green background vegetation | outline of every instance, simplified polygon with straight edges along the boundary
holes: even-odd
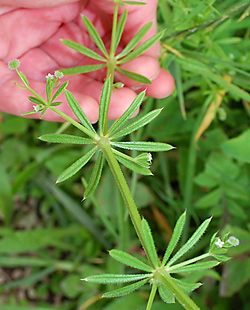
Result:
[[[202,309],[238,309],[245,310],[250,308],[250,257],[250,131],[249,127],[250,105],[250,20],[248,16],[250,2],[242,1],[159,0],[158,19],[160,29],[167,28],[163,40],[161,65],[171,71],[176,80],[176,90],[170,98],[159,100],[147,99],[140,113],[145,113],[154,108],[165,108],[160,116],[144,129],[131,136],[132,141],[136,139],[166,142],[174,145],[176,149],[166,153],[154,154],[152,169],[154,176],[137,176],[124,169],[124,173],[131,187],[138,207],[151,226],[159,253],[163,255],[176,220],[185,209],[189,212],[183,237],[185,241],[201,222],[212,215],[213,219],[206,234],[199,243],[185,258],[201,254],[208,248],[211,236],[217,231],[228,232],[240,239],[240,246],[229,250],[232,260],[213,270],[188,275],[189,281],[202,280],[205,284],[191,296]],[[0,239],[0,283],[1,287],[0,310],[49,310],[53,309],[68,310],[74,309],[109,310],[145,309],[149,291],[147,287],[126,297],[110,300],[99,300],[100,294],[115,287],[80,282],[80,278],[100,273],[122,273],[124,267],[108,256],[107,249],[116,248],[143,255],[110,171],[106,166],[95,196],[82,202],[83,188],[81,177],[88,178],[93,167],[91,163],[74,177],[59,185],[55,185],[56,178],[67,166],[83,154],[82,148],[62,145],[47,145],[36,138],[43,134],[64,131],[71,134],[78,133],[76,129],[59,124],[21,118],[2,114],[0,128],[0,198],[1,218]],[[180,305],[166,305],[158,297],[152,310],[173,309],[182,309]]]

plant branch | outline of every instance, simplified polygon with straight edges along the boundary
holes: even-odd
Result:
[[[97,135],[86,128],[71,118],[67,115],[63,113],[63,112],[52,106],[49,107],[49,108],[58,115],[60,116],[67,121],[80,130],[95,140],[97,139]]]
[[[199,256],[188,260],[178,264],[170,267],[166,267],[166,270],[169,272],[171,272],[181,267],[194,263],[198,261],[206,258],[211,256],[211,254],[209,253],[205,253],[207,254],[203,254]]]
[[[146,310],[151,310],[152,306],[155,296],[156,292],[157,292],[157,288],[158,286],[156,282],[154,282],[152,287],[148,301]]]
[[[150,258],[150,255],[148,255],[144,240],[142,233],[141,224],[141,217],[138,211],[130,191],[126,181],[119,165],[112,151],[111,147],[107,138],[103,137],[102,136],[98,144],[102,151],[106,159],[113,174],[124,201],[130,215],[133,224],[140,241],[144,249],[149,261],[151,266],[154,267],[154,265]]]
[[[162,285],[164,285],[176,298],[183,307],[187,310],[201,310],[186,293],[178,286],[165,269],[161,267],[162,268],[157,269],[155,272],[154,278],[160,281]]]

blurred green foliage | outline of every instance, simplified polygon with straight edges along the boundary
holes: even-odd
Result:
[[[158,100],[149,99],[144,105],[141,114],[153,108],[164,108],[164,112],[145,129],[140,130],[130,138],[166,142],[175,146],[176,150],[163,154],[154,154],[152,170],[155,176],[137,176],[124,169],[124,173],[130,185],[144,217],[150,222],[158,249],[163,252],[169,239],[176,220],[183,211],[187,209],[188,221],[183,236],[186,240],[200,223],[209,216],[213,216],[213,220],[205,236],[189,256],[196,255],[207,249],[210,238],[216,231],[229,232],[240,240],[240,246],[229,250],[233,259],[215,270],[190,274],[186,280],[198,281],[202,278],[205,284],[191,296],[202,309],[250,309],[250,267],[249,253],[250,249],[250,134],[249,127],[250,105],[250,34],[249,1],[223,0],[190,1],[159,0],[158,19],[160,29],[167,28],[162,41],[162,66],[172,72],[176,82],[176,91],[169,98]],[[84,188],[80,177],[89,177],[93,167],[91,163],[71,179],[59,185],[54,184],[57,177],[69,164],[83,154],[81,147],[47,145],[37,139],[40,135],[62,130],[72,135],[76,129],[59,124],[21,118],[3,114],[0,126],[0,202],[1,218],[0,239],[0,309],[5,310],[26,309],[49,310],[53,309],[80,310],[145,309],[148,293],[147,289],[116,300],[99,300],[100,294],[110,288],[79,281],[84,277],[95,274],[123,272],[123,267],[109,258],[106,251],[113,247],[143,255],[115,184],[107,167],[94,197],[81,202]],[[156,301],[152,309],[182,309],[179,305],[167,305]]]

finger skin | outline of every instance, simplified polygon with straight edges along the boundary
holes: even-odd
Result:
[[[22,114],[33,110],[33,103],[28,100],[28,96],[32,96],[28,90],[17,87],[14,82],[21,84],[19,79],[14,71],[9,71],[7,67],[3,68],[3,64],[0,63],[0,70],[5,72],[7,77],[5,81],[0,84],[1,102],[1,108],[2,112],[8,113],[20,116]],[[99,105],[94,98],[74,90],[72,93],[91,122],[94,123],[98,120],[98,115]],[[39,95],[45,98],[46,97],[45,90],[45,83],[35,80],[29,78],[29,83],[30,87],[36,91]],[[62,101],[64,103],[57,108],[64,113],[75,119],[74,115],[66,101],[66,100],[63,94],[58,97],[58,101]],[[44,120],[53,121],[57,121],[62,122],[64,120],[53,112],[48,110],[45,114],[43,118]],[[40,117],[39,113],[32,115],[32,118],[38,118]]]
[[[112,24],[113,3],[107,0],[58,0],[54,1],[48,0],[7,0],[0,0],[0,110],[9,113],[18,115],[32,110],[33,104],[26,98],[31,94],[14,85],[12,81],[20,82],[15,72],[8,70],[7,65],[8,61],[19,58],[21,62],[20,70],[26,75],[31,85],[41,96],[46,97],[45,91],[46,75],[64,67],[73,67],[79,65],[94,64],[92,60],[70,49],[61,43],[60,38],[72,40],[98,52],[81,19],[83,12],[94,24],[108,49],[110,45],[110,35]],[[174,90],[174,80],[168,72],[159,67],[158,58],[160,54],[160,44],[158,43],[136,59],[121,65],[122,68],[144,75],[151,80],[152,85],[143,85],[129,79],[119,73],[115,73],[115,80],[124,82],[125,87],[114,91],[111,98],[109,113],[109,119],[116,119],[127,109],[140,90],[146,89],[147,95],[157,98],[167,97]],[[102,69],[89,74],[74,76],[67,76],[63,80],[70,80],[68,88],[76,98],[91,122],[96,122],[98,118],[99,102],[104,80],[106,76],[106,70]],[[157,0],[148,0],[146,6],[126,6],[129,12],[127,21],[119,48],[121,50],[125,46],[144,24],[153,20],[153,25],[141,43],[156,33],[156,16]],[[60,100],[64,103],[57,108],[74,117],[68,106],[65,97],[61,95]],[[52,121],[63,121],[59,117],[48,110],[45,114],[44,119]],[[32,114],[36,119],[40,114]],[[119,8],[120,14],[124,8]]]
[[[65,5],[70,3],[79,2],[79,0],[35,0],[0,0],[0,5],[12,6],[13,7],[32,8],[42,8],[55,7]],[[87,0],[84,0],[84,2],[87,2]]]

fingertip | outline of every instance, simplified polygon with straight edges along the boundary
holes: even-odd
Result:
[[[128,108],[136,97],[136,93],[132,90],[126,87],[118,89],[117,89],[113,91],[111,98],[109,112],[108,116],[110,120],[113,120],[119,118]],[[133,115],[134,117],[138,112],[138,111]]]
[[[169,72],[162,68],[161,67],[159,73],[157,76],[152,82],[152,84],[147,86],[146,91],[146,95],[150,96],[151,97],[160,99],[163,98],[167,97],[173,93],[175,86],[175,82],[173,77]]]
[[[91,123],[95,123],[98,121],[99,113],[99,105],[95,99],[87,95],[77,92],[73,91],[72,94],[73,96],[76,100]],[[67,102],[64,102],[61,107],[61,111],[73,118],[76,119],[76,116],[75,116]]]
[[[156,58],[149,56],[143,55],[119,66],[122,68],[122,69],[136,73],[141,75],[149,79],[150,81],[155,79],[158,74],[160,69],[158,60]],[[119,73],[116,73],[116,77],[127,86],[136,89],[142,85],[141,83],[134,81]]]

